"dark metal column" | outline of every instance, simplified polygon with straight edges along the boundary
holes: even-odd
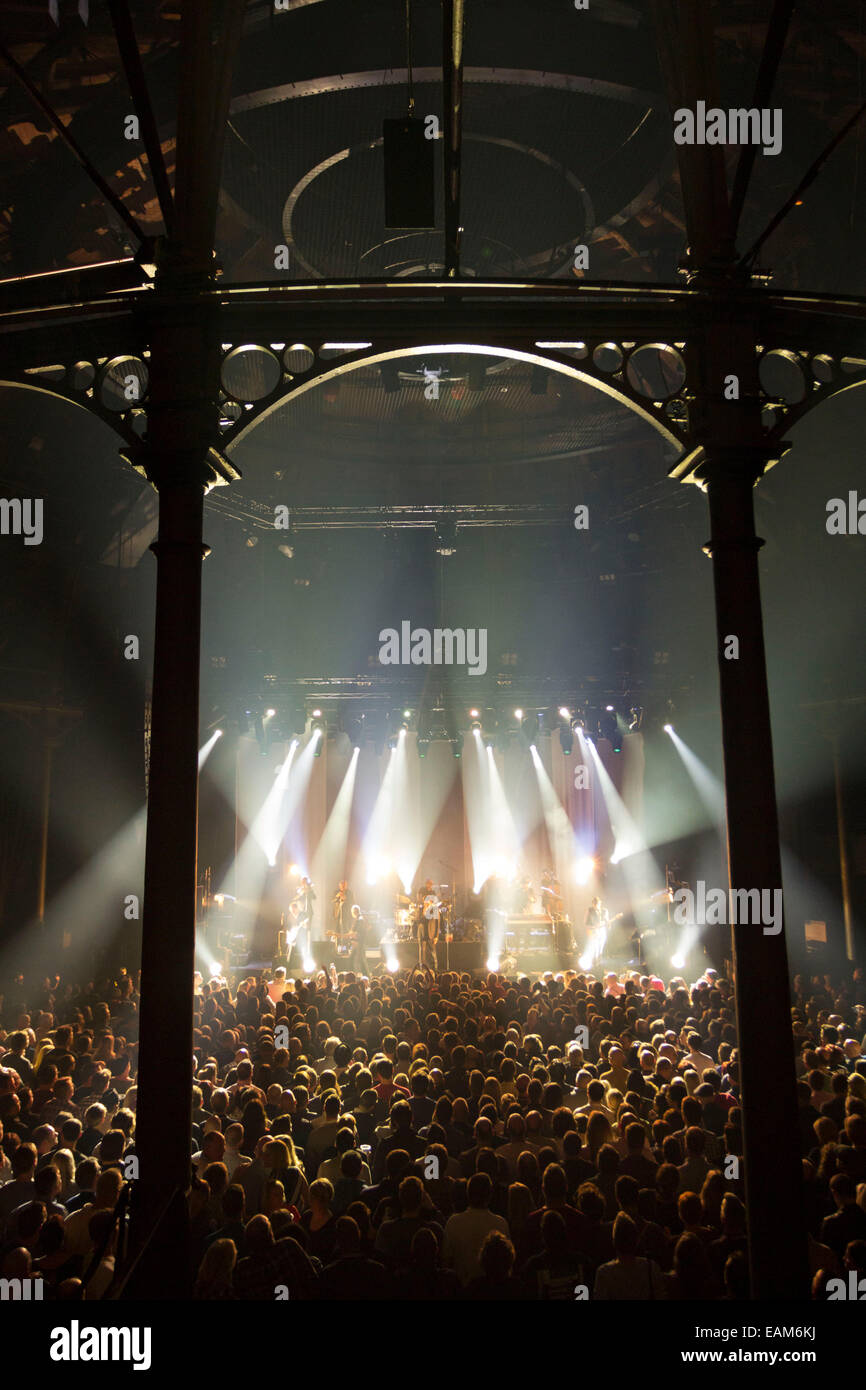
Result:
[[[199,661],[203,488],[165,485],[160,491],[159,539],[153,547],[157,557],[157,605],[154,662],[152,733],[142,948],[141,1039],[136,1147],[140,1176],[136,1193],[134,1243],[139,1249],[169,1201],[173,1208],[143,1269],[162,1269],[161,1296],[177,1298],[187,1293],[188,1258],[185,1192],[189,1180],[190,1158],[193,999],[189,985],[194,967],[195,871],[196,846]]]
[[[706,328],[690,346],[690,363],[698,390],[694,411],[703,453],[692,474],[707,488],[712,536],[706,548],[713,562],[726,804],[729,889],[770,891],[769,904],[783,887],[758,562],[761,542],[754,529],[753,487],[770,460],[761,440],[760,407],[752,325],[727,323],[721,295]],[[788,963],[784,929],[768,936],[761,921],[731,926],[743,1113],[744,1173],[749,1222],[751,1288],[753,1299],[808,1298],[808,1270],[791,1025]],[[725,400],[724,383],[732,372],[738,375],[740,400]],[[731,637],[739,642],[738,656],[725,655]]]
[[[181,77],[178,115],[174,236],[162,248],[150,319],[151,352],[147,434],[136,461],[159,491],[156,614],[142,954],[140,1039],[136,1149],[140,1173],[134,1189],[132,1249],[141,1258],[127,1291],[133,1296],[174,1299],[190,1296],[189,1233],[186,1194],[190,1179],[191,1108],[196,884],[201,578],[204,492],[215,476],[212,442],[217,439],[220,348],[216,310],[209,294],[214,277],[213,245],[222,148],[233,61],[243,20],[244,0],[186,0],[182,10]]]
[[[781,890],[782,881],[768,695],[752,488],[770,461],[763,440],[756,346],[760,338],[760,308],[748,309],[750,278],[735,268],[734,234],[740,206],[748,186],[748,160],[740,165],[733,219],[727,192],[723,152],[719,146],[682,145],[677,150],[688,230],[690,286],[708,291],[699,326],[690,333],[686,352],[690,396],[689,431],[697,449],[672,473],[702,482],[709,499],[719,668],[730,889]],[[761,924],[732,927],[743,1120],[745,1181],[749,1223],[751,1292],[754,1299],[808,1297],[808,1271],[791,1026],[788,968],[784,931],[768,937]],[[688,0],[652,0],[660,62],[672,112],[702,100],[718,105],[713,10]],[[787,5],[775,5],[767,54],[761,68],[760,90],[769,92],[784,39]],[[738,659],[724,656],[728,637],[739,639]]]

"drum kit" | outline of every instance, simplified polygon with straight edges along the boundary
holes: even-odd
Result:
[[[452,899],[448,895],[449,885],[439,885],[439,893],[429,894],[420,904],[404,894],[397,894],[395,902],[395,922],[393,940],[398,941],[412,941],[416,939],[419,922],[424,918],[428,919],[438,915],[441,930],[449,933],[453,906]]]

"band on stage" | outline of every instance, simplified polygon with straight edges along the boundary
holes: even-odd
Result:
[[[498,956],[518,960],[540,954],[553,955],[558,968],[575,967],[580,951],[596,962],[608,951],[613,923],[628,917],[621,939],[641,965],[644,961],[644,939],[657,935],[653,930],[639,930],[632,914],[618,912],[613,918],[599,896],[592,897],[583,917],[582,931],[576,931],[566,907],[561,883],[552,869],[544,869],[537,885],[522,872],[509,879],[493,874],[484,885],[476,911],[478,921],[468,916],[455,919],[453,888],[426,878],[411,896],[398,889],[393,896],[393,916],[361,906],[346,879],[341,879],[324,914],[327,920],[314,933],[317,893],[309,877],[302,877],[284,917],[277,954],[305,966],[314,955],[314,935],[326,939],[345,969],[366,974],[371,960],[397,954],[396,948],[403,942],[401,959],[405,957],[407,942],[417,949],[417,963],[436,971],[449,968],[450,944],[477,941],[496,942]],[[660,899],[670,901],[670,886]]]

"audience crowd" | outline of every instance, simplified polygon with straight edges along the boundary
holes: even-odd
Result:
[[[416,970],[367,978],[332,972],[294,981],[282,971],[204,981],[197,975],[189,1205],[191,1236],[190,1286],[196,1299],[479,1300],[740,1300],[748,1294],[739,1074],[732,985],[710,969],[694,984],[631,972],[508,978]],[[0,1000],[0,1279],[40,1279],[45,1300],[116,1298],[124,1275],[115,1265],[121,1200],[138,1177],[135,1144],[138,996],[135,979],[126,975],[78,986],[52,977],[31,988],[19,977]],[[828,1279],[866,1273],[866,982],[857,970],[847,981],[796,977],[792,1015],[805,1210],[814,1298],[825,1298]]]

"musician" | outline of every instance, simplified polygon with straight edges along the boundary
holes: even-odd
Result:
[[[560,956],[564,956],[566,952],[563,943],[566,939],[561,928],[566,925],[564,901],[560,882],[552,869],[547,869],[542,872],[540,890],[542,911],[548,918],[550,925],[551,943]]]
[[[278,955],[285,955],[286,966],[291,966],[293,954],[296,950],[296,943],[301,931],[300,904],[298,900],[293,900],[289,905],[288,910],[281,923],[281,930],[278,936]],[[294,958],[298,963],[299,955]]]
[[[428,897],[435,896],[435,887],[432,879],[428,878],[424,882],[418,889],[416,893],[416,905],[419,909],[423,908]]]
[[[299,937],[306,940],[306,956],[311,954],[312,925],[314,912],[314,905],[317,896],[312,883],[308,877],[302,877],[294,901],[298,908]]]
[[[438,956],[437,947],[440,931],[440,919],[441,904],[432,881],[428,878],[418,895],[420,909],[417,920],[416,933],[420,948],[421,964],[426,965],[438,972]]]
[[[598,897],[593,897],[586,912],[584,925],[590,933],[601,926],[607,919],[607,912],[603,905]]]
[[[595,957],[599,957],[605,948],[609,926],[609,913],[598,897],[592,897],[585,916],[585,925],[587,933],[586,944]]]
[[[354,905],[354,897],[346,879],[339,881],[337,892],[333,899],[333,919],[336,930],[341,936],[349,930],[349,926],[351,911]]]
[[[513,901],[513,911],[515,915],[522,916],[527,915],[536,901],[536,897],[532,890],[532,883],[529,876],[522,876],[517,879],[515,887]]]
[[[303,924],[309,925],[312,920],[314,910],[313,906],[317,897],[311,881],[308,877],[302,877],[295,900],[300,904],[300,916]]]
[[[548,869],[543,872],[541,878],[541,905],[544,912],[553,920],[562,914],[564,910],[561,885],[553,871]]]
[[[359,975],[364,974],[366,970],[366,948],[368,936],[368,930],[367,923],[358,904],[353,903],[350,910],[349,954],[348,959],[349,968]]]

